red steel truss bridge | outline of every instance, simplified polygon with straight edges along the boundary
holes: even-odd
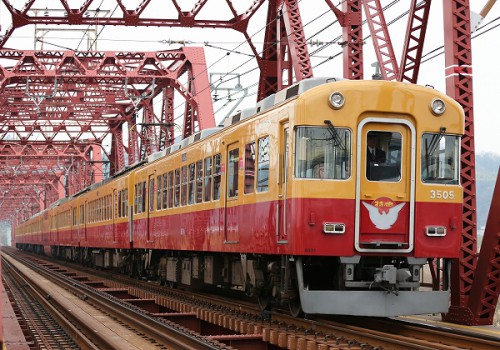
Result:
[[[257,96],[259,100],[297,81],[314,76],[300,10],[312,2],[297,0],[251,0],[245,7],[230,0],[197,0],[189,9],[179,0],[169,0],[169,11],[155,11],[152,0],[137,1],[134,6],[122,0],[108,0],[114,9],[109,16],[97,16],[103,1],[87,0],[74,1],[52,0],[58,11],[44,11],[46,1],[28,0],[24,3],[2,0],[4,13],[10,14],[10,24],[1,23],[0,58],[0,219],[16,223],[43,209],[58,198],[75,193],[95,182],[102,180],[104,168],[112,174],[172,144],[176,130],[183,137],[215,124],[207,66],[203,47],[185,47],[175,50],[151,52],[109,51],[75,51],[67,50],[41,51],[8,49],[16,30],[29,26],[55,25],[68,28],[72,26],[124,26],[147,27],[210,28],[226,29],[242,35],[254,57],[260,73]],[[477,257],[476,223],[473,89],[472,85],[471,26],[469,0],[444,0],[443,5],[444,48],[446,73],[446,92],[463,106],[466,114],[466,133],[462,140],[462,167],[461,180],[464,187],[463,228],[461,257],[453,266],[452,305],[449,313],[442,316],[449,321],[470,325],[491,324],[500,290],[500,225],[490,214],[500,210],[500,183],[497,184],[484,239],[487,245]],[[364,29],[371,35],[382,79],[417,83],[431,8],[431,0],[408,0],[408,21],[402,52],[396,56],[389,31],[382,0],[323,0],[338,21],[330,30],[341,35],[344,79],[363,79]],[[264,43],[257,43],[249,29],[249,21],[260,21],[264,32]],[[182,121],[177,123],[174,116],[174,102],[183,106]],[[216,16],[222,3],[225,7],[226,19]],[[153,108],[154,100],[162,102],[160,110]],[[495,1],[490,0],[485,7],[486,13]],[[110,140],[109,150],[102,146],[105,140]],[[267,16],[256,16],[263,11]]]

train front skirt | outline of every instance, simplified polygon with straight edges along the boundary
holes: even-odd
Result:
[[[296,258],[296,267],[299,291],[302,309],[307,314],[340,314],[360,316],[369,316],[386,317],[444,312],[449,311],[450,291],[398,291],[397,296],[394,292],[369,290],[365,291],[345,291],[323,290],[308,290],[304,285],[304,281],[302,265],[302,258]]]

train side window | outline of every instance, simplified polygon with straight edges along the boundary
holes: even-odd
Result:
[[[140,200],[139,198],[140,196],[139,191],[140,189],[139,184],[136,184],[134,190],[134,214],[139,213],[139,204]]]
[[[228,152],[227,169],[227,198],[238,197],[238,173],[239,153],[239,149],[237,148],[232,150]]]
[[[344,180],[350,178],[351,158],[351,132],[348,128],[332,127],[297,127],[295,133],[295,169],[294,174],[296,178],[325,179]]]
[[[178,207],[180,203],[180,191],[181,193],[180,186],[180,169],[175,169],[175,187],[174,206],[177,207]]]
[[[212,159],[211,157],[207,157],[206,159],[205,157],[205,162],[204,192],[204,200],[205,202],[210,201],[211,197],[212,181]]]
[[[146,208],[146,183],[145,181],[140,184],[141,190],[141,196],[139,206],[141,211],[139,212],[145,212]]]
[[[188,175],[188,204],[194,204],[195,188],[196,183],[195,182],[195,163],[191,163],[188,167],[189,172]]]
[[[181,205],[184,206],[187,204],[187,188],[188,180],[187,182],[188,176],[188,171],[187,166],[183,166],[181,169],[181,184],[182,182],[181,189]]]
[[[138,211],[138,184],[135,184],[134,189],[134,208],[133,210],[135,215]]]
[[[263,192],[268,190],[269,166],[269,160],[270,162],[269,153],[269,136],[258,139],[258,160],[257,183],[257,192]]]
[[[157,201],[156,210],[160,210],[162,207],[162,189],[163,191],[162,184],[162,175],[158,176],[157,177],[157,188],[156,195]]]
[[[146,182],[142,182],[135,185],[135,192],[134,209],[134,213],[141,213],[145,211],[145,198]]]
[[[460,140],[459,136],[453,135],[448,135],[433,133],[427,133],[422,135],[421,148],[421,179],[425,183],[459,184],[460,168],[460,155],[459,150]]]
[[[161,198],[162,202],[161,208],[164,209],[168,208],[167,207],[168,188],[167,179],[167,173],[166,173],[162,175],[162,180],[161,178],[162,184],[162,194]]]
[[[204,161],[200,160],[196,162],[196,203],[201,203],[203,198],[203,162]]]
[[[86,210],[87,223],[92,223],[92,202],[90,202],[86,204],[86,207],[85,212]]]
[[[117,204],[118,208],[117,212],[118,218],[122,217],[122,190],[120,190],[119,192],[118,190],[117,200]]]
[[[255,142],[252,142],[245,145],[245,169],[244,192],[246,194],[254,192],[255,176],[255,159],[256,161],[255,152]]]
[[[148,198],[149,204],[149,211],[151,212],[155,210],[154,207],[154,195],[155,191],[154,184],[154,179],[152,176],[149,182],[149,194]]]
[[[221,167],[221,154],[218,154],[213,157],[213,173],[214,171],[213,180],[213,200],[217,200],[220,199],[220,194],[221,174],[222,176]]]
[[[128,201],[128,189],[126,189],[123,191],[124,193],[122,197],[123,200],[122,205],[123,206],[122,211],[123,217],[129,216],[128,215],[129,208]]]
[[[168,207],[171,208],[173,207],[174,189],[174,172],[172,171],[171,170],[168,174],[168,194],[167,192],[168,200]]]
[[[122,190],[121,193],[119,205],[120,207],[120,217],[125,217],[126,215],[126,210],[125,205],[126,201],[125,196],[125,190]]]
[[[110,220],[112,217],[112,209],[111,211],[112,206],[112,202],[111,198],[112,199],[111,195],[108,195],[107,198],[107,205],[108,211],[107,220]]]

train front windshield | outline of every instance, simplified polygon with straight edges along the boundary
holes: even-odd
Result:
[[[421,175],[423,183],[434,183],[455,184],[459,184],[459,148],[460,140],[459,136],[427,133],[422,136],[421,157]]]
[[[334,128],[333,126],[325,127],[299,127],[296,129],[295,146],[296,155],[295,164],[295,178],[330,179],[342,180],[350,178],[351,160],[351,130],[344,128]]]

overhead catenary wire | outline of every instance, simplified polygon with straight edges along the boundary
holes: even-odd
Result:
[[[205,46],[220,50],[226,51],[227,53],[206,67],[205,72],[226,57],[232,53],[245,55],[251,57],[250,59],[238,65],[228,72],[224,77],[236,71],[254,60],[252,55],[236,50],[248,41],[245,40],[240,42],[237,46],[232,49],[227,49],[217,46],[210,42],[202,42]],[[322,58],[321,56],[317,56],[317,54],[332,44],[339,41],[341,37],[335,39],[326,43],[310,54],[311,58]],[[472,38],[478,37],[498,27],[499,24],[487,29],[482,29],[500,18],[497,18],[478,28],[477,31],[483,30],[483,31],[472,36]],[[337,21],[334,21],[319,30],[307,38],[310,40],[326,30]],[[312,66],[315,68],[341,55],[341,51],[340,53],[327,57],[326,60]],[[303,26],[304,27],[322,17],[331,11],[328,10],[317,16],[308,23]],[[390,25],[407,15],[409,11],[406,11],[387,24]],[[275,19],[248,37],[252,38],[268,26],[272,24],[276,19]],[[246,75],[258,69],[258,65],[240,74],[240,76]],[[386,10],[390,7],[399,2],[399,0],[395,0],[383,8]],[[422,56],[423,58],[428,56],[440,49],[442,46],[429,52]],[[438,56],[443,53],[437,53],[437,54],[421,62],[422,63],[426,62]],[[100,36],[104,28],[104,25],[94,41],[95,42]],[[235,78],[233,77],[226,80],[222,80],[222,82],[227,82]],[[113,15],[117,8],[116,6],[115,8],[109,17]],[[175,109],[184,106],[182,104],[174,108]],[[120,39],[116,39],[113,41],[125,41]],[[255,86],[258,84],[253,84],[246,88]],[[252,93],[247,95],[247,97],[255,95]],[[371,36],[366,36],[364,40],[368,39]],[[189,41],[188,44],[197,43]],[[211,87],[208,85],[204,90]],[[196,75],[193,79],[197,79]],[[65,47],[59,46],[57,46],[63,48]]]

